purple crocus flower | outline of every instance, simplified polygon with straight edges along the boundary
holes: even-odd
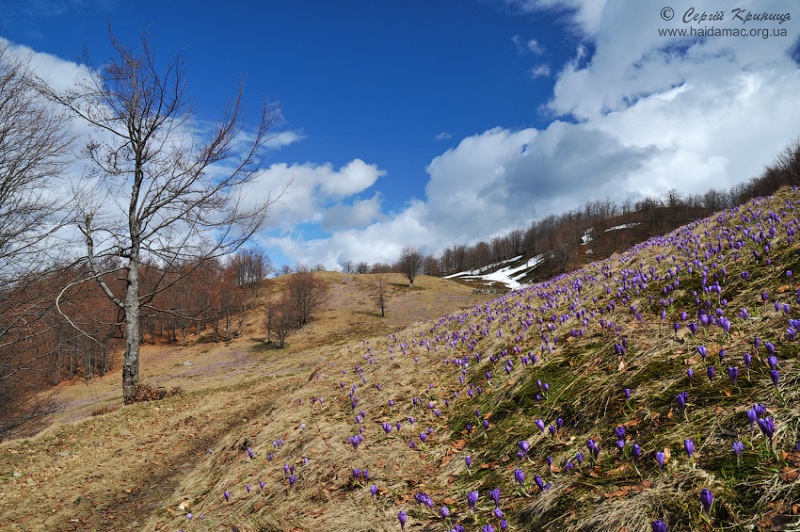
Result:
[[[523,456],[527,455],[530,449],[530,445],[528,441],[527,440],[523,440],[519,442],[518,441],[518,446],[522,452]]]
[[[522,486],[524,485],[524,481],[525,477],[524,472],[520,469],[518,468],[514,470],[514,477],[517,483],[519,483],[521,487]]]
[[[545,431],[545,425],[542,419],[538,419],[535,421],[535,425],[543,432]]]
[[[223,495],[227,503],[229,501],[230,497],[230,492],[226,490]]]
[[[472,511],[474,511],[479,497],[479,492],[477,491],[472,491],[468,494],[467,499],[467,501],[469,506]]]
[[[465,463],[468,470],[471,466],[472,462],[472,460],[471,456],[468,455],[464,457]]]
[[[371,498],[372,496],[373,500],[378,492],[378,486],[374,484],[370,486],[370,488]]]
[[[704,346],[699,346],[698,345],[697,350],[703,360],[705,360],[705,359],[707,355],[707,348]]]
[[[713,378],[715,374],[715,367],[713,366],[708,366],[707,371],[708,377],[710,382],[713,382]]]
[[[662,520],[658,519],[660,520],[654,520],[651,524],[651,526],[652,532],[667,532],[668,529],[666,523]]]
[[[551,483],[547,483],[545,484],[543,480],[540,476],[536,475],[534,477],[534,481],[541,491],[541,492],[545,492],[550,488],[552,484]]]
[[[420,492],[415,495],[415,500],[420,504],[425,504],[428,508],[432,509],[433,505],[433,500],[426,493]]]
[[[692,440],[690,439],[685,439],[684,442],[684,447],[686,451],[689,458],[691,458],[694,452],[694,444]]]
[[[633,459],[635,463],[638,463],[640,456],[641,458],[642,451],[640,446],[637,442],[632,445],[632,453]]]
[[[499,506],[499,502],[501,495],[499,488],[494,488],[489,491],[490,496],[495,503],[495,506]]]
[[[704,514],[705,513],[707,517],[712,507],[714,497],[712,492],[705,488],[700,491],[700,500]]]
[[[678,404],[679,408],[682,412],[685,411],[688,401],[688,393],[684,391],[676,395],[676,400]]]
[[[737,462],[738,464],[739,456],[744,449],[744,445],[741,441],[736,441],[732,443],[732,448],[737,458]]]
[[[401,509],[398,513],[398,520],[403,531],[405,530],[405,525],[407,521],[407,513],[402,510]]]
[[[616,434],[617,439],[624,439],[625,433],[625,429],[624,427],[620,425],[614,430],[615,436]]]
[[[774,369],[770,371],[770,377],[772,381],[774,386],[777,388],[778,386],[780,375],[778,370]]]
[[[481,531],[484,532],[495,532],[495,531],[494,527],[490,524],[486,524],[482,527]]]
[[[775,355],[771,355],[767,357],[767,362],[771,370],[776,370],[778,366],[778,360],[776,356]]]
[[[255,454],[251,448],[252,447],[247,447],[247,453],[250,459],[253,459],[255,456]]]
[[[765,417],[757,420],[758,425],[763,434],[769,438],[771,446],[772,442],[774,433],[774,420],[770,417]]]
[[[733,366],[728,368],[728,374],[733,384],[736,384],[737,376],[738,378],[738,367]]]
[[[450,512],[448,507],[446,506],[442,506],[440,510],[440,515],[445,519],[450,516]]]
[[[686,372],[690,385],[691,383],[693,378],[694,372],[692,368],[687,368]]]
[[[664,465],[665,461],[665,456],[664,452],[660,451],[659,451],[655,453],[655,458],[659,467],[660,470],[663,470]]]

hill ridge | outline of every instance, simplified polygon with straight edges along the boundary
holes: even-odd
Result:
[[[797,400],[800,377],[794,304],[798,294],[792,271],[799,271],[797,232],[798,189],[783,189],[778,193],[705,218],[573,272],[397,332],[319,350],[316,363],[291,377],[297,385],[283,388],[280,377],[251,382],[247,398],[270,405],[228,432],[187,472],[175,475],[176,489],[148,518],[141,530],[213,530],[234,526],[239,530],[397,530],[403,527],[424,530],[499,530],[508,522],[514,529],[643,530],[664,526],[671,530],[785,528],[796,522],[800,497]],[[186,403],[186,397],[122,410],[131,414]],[[245,411],[230,394],[231,415]],[[3,462],[18,447],[3,444]]]

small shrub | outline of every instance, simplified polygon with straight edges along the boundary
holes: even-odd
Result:
[[[116,411],[119,407],[115,405],[103,405],[94,408],[90,413],[91,416],[94,417],[110,413]]]

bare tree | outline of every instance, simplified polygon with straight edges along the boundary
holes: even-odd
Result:
[[[170,283],[157,280],[148,294],[140,291],[139,274],[144,258],[162,265],[167,272],[171,263],[201,257],[206,259],[225,255],[238,249],[261,225],[271,202],[270,198],[250,208],[244,204],[243,187],[252,182],[259,167],[259,154],[274,116],[265,104],[255,130],[247,132],[251,142],[243,143],[242,87],[217,125],[202,138],[191,132],[193,118],[186,89],[185,68],[179,55],[160,70],[148,37],[142,34],[137,50],[127,46],[110,35],[116,54],[96,75],[79,82],[76,88],[60,92],[40,82],[41,92],[95,129],[98,136],[85,147],[96,180],[100,183],[89,197],[81,199],[79,228],[85,238],[86,256],[92,275],[109,299],[124,311],[126,349],[123,364],[123,394],[125,401],[135,400],[139,383],[140,312]],[[126,286],[117,292],[103,280],[105,258],[118,258]]]
[[[8,47],[0,45],[0,439],[28,420],[45,412],[43,403],[30,399],[30,395],[42,379],[40,362],[54,353],[52,347],[41,340],[41,334],[53,326],[48,323],[56,290],[42,286],[43,270],[51,266],[46,252],[50,237],[62,228],[66,219],[55,185],[60,182],[70,141],[64,117],[54,113],[31,87],[31,74],[27,64],[15,56]]]
[[[298,327],[301,327],[308,323],[314,313],[326,300],[329,288],[327,284],[324,280],[320,279],[316,272],[304,266],[297,266],[295,272],[287,278],[286,285],[289,299],[294,309]]]
[[[7,47],[0,45],[0,275],[8,276],[1,285],[7,288],[9,280],[28,272],[31,268],[42,264],[41,242],[63,226],[63,218],[57,216],[63,206],[57,199],[58,195],[52,184],[60,180],[65,166],[65,153],[71,141],[63,116],[54,113],[31,87],[31,75],[26,63],[14,57]]]
[[[418,249],[409,246],[409,247],[402,248],[401,256],[398,262],[398,266],[400,270],[409,280],[409,286],[413,287],[414,280],[421,270],[423,262],[423,257]]]
[[[381,313],[381,317],[385,317],[385,311],[387,295],[387,283],[384,274],[377,274],[376,279],[376,286],[375,291],[376,301]]]
[[[274,338],[277,342],[280,349],[284,348],[286,339],[297,320],[296,315],[296,310],[288,294],[284,293],[280,298],[276,299],[270,296],[267,302],[265,320],[267,328],[267,342],[272,343]]]
[[[230,265],[233,269],[235,273],[235,281],[237,286],[248,294],[248,306],[254,306],[257,300],[261,283],[266,279],[273,269],[270,257],[259,249],[244,249],[238,251],[231,259]]]

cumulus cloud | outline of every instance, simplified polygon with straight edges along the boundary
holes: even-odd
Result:
[[[444,131],[435,135],[436,140],[447,140],[452,138],[452,134],[448,132]]]
[[[346,229],[360,229],[367,226],[373,222],[384,217],[381,211],[380,194],[376,194],[369,199],[359,200],[355,201],[351,204],[338,203],[327,209],[322,216],[322,227],[326,230],[330,231]]]
[[[261,171],[250,185],[247,196],[253,202],[260,201],[267,197],[285,191],[270,211],[268,225],[271,229],[278,227],[287,230],[298,224],[325,222],[330,228],[344,228],[350,223],[360,226],[377,218],[380,203],[376,195],[370,200],[357,202],[349,206],[341,201],[367,190],[386,172],[372,164],[368,164],[360,159],[355,159],[336,170],[331,164],[316,164],[310,163],[298,164],[276,163]],[[326,213],[328,208],[335,208],[343,217],[339,222],[334,223],[332,214]]]

